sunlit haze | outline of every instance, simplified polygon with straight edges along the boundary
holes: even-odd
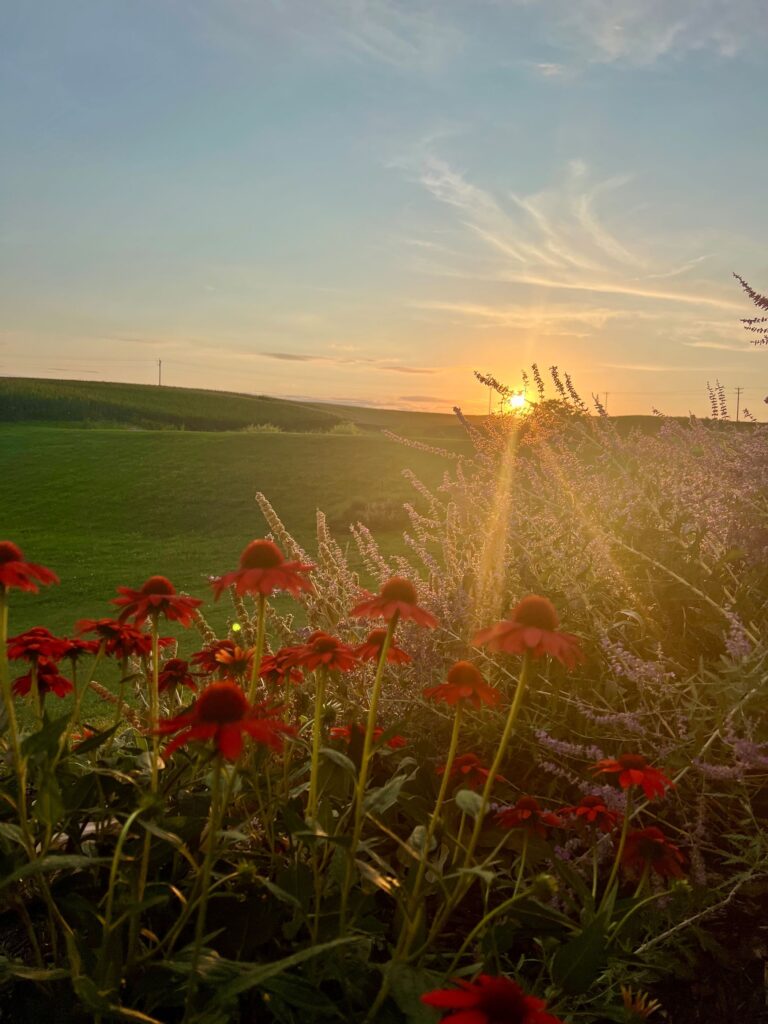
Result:
[[[612,413],[708,413],[706,383],[718,381],[761,419],[768,390],[768,350],[753,347],[738,320],[757,313],[730,273],[737,270],[757,291],[768,292],[768,144],[764,110],[768,79],[768,14],[763,0],[132,0],[38,0],[4,6],[0,19],[0,205],[0,374],[156,383],[160,359],[164,384],[439,411],[485,412],[489,395],[471,371],[488,372],[519,391],[522,368],[559,364],[586,398],[596,392]]]

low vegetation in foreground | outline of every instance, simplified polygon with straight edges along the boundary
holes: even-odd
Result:
[[[402,555],[383,552],[368,525],[353,523],[354,562],[319,516],[316,543],[300,545],[264,495],[258,498],[270,535],[253,541],[245,531],[237,558],[207,551],[199,569],[211,582],[187,595],[165,575],[150,575],[139,587],[117,577],[99,615],[72,623],[66,634],[14,627],[17,596],[50,594],[69,567],[47,565],[11,537],[0,543],[0,666],[5,745],[0,818],[0,1009],[13,1020],[285,1023],[311,1021],[513,1024],[761,1021],[764,1017],[763,972],[768,853],[765,828],[768,763],[765,656],[768,471],[765,428],[665,421],[655,434],[622,436],[605,416],[589,416],[571,385],[552,372],[557,395],[548,401],[536,369],[540,401],[525,421],[503,415],[467,428],[471,452],[446,451],[443,481],[429,487],[415,476]],[[103,703],[98,725],[82,713],[87,694]],[[226,609],[225,625],[212,629],[211,609]],[[183,657],[170,633],[191,636]],[[117,666],[115,685],[104,685],[106,665]]]

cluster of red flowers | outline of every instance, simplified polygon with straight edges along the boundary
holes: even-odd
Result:
[[[30,662],[30,672],[14,681],[14,693],[28,694],[36,682],[39,692],[63,696],[72,691],[72,682],[58,671],[58,662],[98,652],[122,660],[150,656],[153,636],[139,628],[149,620],[155,627],[161,616],[186,627],[192,624],[201,600],[179,594],[166,576],[151,576],[138,590],[121,586],[113,603],[121,609],[117,619],[82,619],[77,625],[78,634],[94,633],[96,640],[58,638],[40,626],[8,639],[8,659]],[[219,754],[233,761],[240,755],[244,734],[275,750],[281,749],[283,737],[293,731],[278,718],[278,709],[250,704],[236,680],[250,673],[255,652],[228,639],[216,642],[193,655],[190,662],[203,674],[222,677],[205,688],[187,712],[156,724],[159,735],[177,734],[165,749],[168,755],[190,740],[212,740]],[[349,613],[351,618],[384,619],[390,629],[373,629],[362,643],[352,646],[323,631],[313,632],[304,643],[263,655],[258,674],[273,686],[302,681],[301,669],[349,672],[362,662],[378,660],[389,635],[386,661],[406,665],[411,657],[393,643],[393,624],[402,619],[432,629],[438,621],[420,605],[415,586],[405,578],[395,576],[384,583],[378,595],[368,593]],[[585,659],[577,637],[561,631],[555,607],[545,598],[530,594],[517,604],[506,619],[473,635],[473,643],[501,653],[526,654],[535,659],[548,655],[570,669]],[[231,586],[237,594],[265,597],[281,589],[295,596],[313,592],[308,576],[314,566],[286,559],[272,540],[253,540],[241,554],[239,568],[212,580],[215,598]],[[495,819],[503,828],[521,828],[541,836],[572,821],[608,833],[615,831],[619,815],[594,794],[556,812],[544,810],[533,796],[521,796],[516,803],[497,811]],[[456,707],[497,707],[501,695],[470,661],[458,661],[448,670],[445,682],[424,689],[424,697]],[[638,872],[646,865],[666,878],[682,874],[683,854],[655,826],[628,832],[622,859],[627,871]],[[598,761],[592,772],[614,779],[622,789],[641,788],[648,801],[661,797],[674,783],[639,754],[629,753]],[[26,561],[16,544],[0,541],[0,595],[13,588],[32,591],[59,580],[50,569]],[[162,664],[158,680],[160,692],[181,687],[197,690],[197,681],[188,661],[172,657]],[[457,756],[450,767],[451,777],[474,789],[485,785],[489,772],[474,753]],[[483,976],[478,982],[464,986],[454,999],[489,998],[498,988],[506,999],[515,983]],[[355,734],[364,735],[362,726],[334,726],[330,738],[350,742]],[[404,738],[395,735],[385,742],[394,750],[406,744]],[[175,642],[166,637],[157,639],[161,648]],[[373,740],[380,740],[384,730],[375,729]],[[457,1023],[464,1013],[451,1016]]]
[[[35,683],[42,698],[50,692],[59,697],[64,697],[73,690],[73,683],[58,671],[58,663],[73,650],[75,660],[79,655],[78,643],[64,638],[58,638],[43,627],[35,627],[23,633],[7,639],[7,656],[10,661],[19,660],[27,662],[31,667],[27,673],[15,679],[13,683],[13,692],[18,696],[25,696],[31,692]]]
[[[616,776],[622,789],[628,789],[634,786],[640,786],[648,800],[663,796],[666,789],[674,787],[674,783],[657,769],[650,766],[647,760],[643,755],[635,754],[624,754],[615,759],[603,759],[593,766],[593,773],[598,774],[606,774],[610,776]]]
[[[352,742],[355,734],[362,740],[365,735],[365,728],[358,723],[353,726],[332,726],[329,732],[330,739],[341,740],[349,744]],[[385,741],[386,746],[394,750],[403,748],[407,745],[407,741],[403,736],[397,735],[393,735]],[[384,734],[385,730],[380,727],[376,727],[373,731],[373,739],[374,743],[378,742]]]
[[[544,810],[533,796],[522,796],[514,805],[503,808],[495,814],[495,821],[504,828],[522,828],[543,838],[547,837],[550,828],[565,828],[570,823],[592,826],[606,835],[617,830],[619,814],[607,806],[603,797],[595,793],[582,798],[577,805],[560,808],[555,813]],[[680,877],[685,859],[679,848],[665,837],[659,828],[654,826],[629,832],[622,854],[622,864],[629,874],[639,874],[645,866],[663,877]],[[639,786],[649,799],[662,795],[675,784],[639,754],[625,754],[613,759],[603,759],[592,767],[594,772],[615,777],[622,789]]]

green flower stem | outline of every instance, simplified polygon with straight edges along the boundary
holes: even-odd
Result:
[[[513,896],[517,896],[519,892],[522,882],[527,861],[530,833],[529,829],[525,828],[522,847],[515,886],[513,892]]]
[[[603,909],[609,899],[609,895],[613,885],[617,877],[625,847],[630,824],[633,812],[632,802],[632,794],[631,789],[628,789],[625,809],[625,813],[619,840],[613,865],[607,882],[605,888],[599,909]]]
[[[531,655],[527,650],[524,655],[517,686],[498,747],[481,795],[481,803],[466,852],[463,867],[470,867],[479,839],[490,800],[491,791],[507,749],[520,709],[527,685],[530,669]]]
[[[325,692],[327,681],[327,669],[321,665],[315,673],[316,683],[315,704],[312,740],[310,783],[307,810],[307,815],[311,824],[315,823],[317,817],[318,797],[318,786],[321,742],[322,738],[322,724]]]
[[[364,816],[363,810],[366,786],[373,744],[373,736],[376,724],[379,698],[381,691],[384,668],[386,664],[388,651],[392,642],[399,616],[397,612],[388,622],[387,631],[382,645],[372,690],[361,761],[355,792],[352,840],[347,861],[345,874],[340,896],[340,934],[344,933],[346,926],[347,906],[355,868],[355,856],[361,835]]]
[[[451,857],[451,865],[455,866],[458,859],[461,848],[462,840],[467,818],[466,812],[462,811],[460,819],[458,832]]]
[[[159,652],[158,615],[152,615],[152,670],[150,688],[150,714],[152,733],[151,791],[153,795],[157,793],[159,780],[159,751],[160,739],[157,728],[160,715],[159,698]],[[118,709],[122,710],[122,693]]]
[[[516,690],[496,753],[481,795],[481,802],[470,839],[465,854],[463,865],[465,869],[471,866],[475,851],[479,840],[490,799],[491,791],[512,735],[526,689],[529,676],[531,657],[527,649],[524,654]],[[434,920],[426,942],[419,954],[428,949],[441,930],[445,922],[464,896],[474,881],[472,875],[463,875],[459,879],[453,893]]]
[[[60,746],[59,757],[63,754],[70,739],[73,729],[79,726],[82,701],[85,693],[103,658],[105,652],[106,640],[102,640],[91,664],[90,670],[82,685],[78,685],[75,671],[77,662],[73,660],[73,683],[75,687],[74,703],[71,715]]]
[[[651,867],[650,861],[646,861],[640,876],[633,898],[637,900],[647,884],[650,873]]]
[[[594,841],[592,851],[592,890],[591,888],[593,902],[595,902],[597,894],[599,865],[598,858],[598,843]]]
[[[266,598],[265,594],[259,594],[257,601],[257,627],[256,642],[253,656],[251,676],[247,697],[249,704],[254,702],[257,688],[260,677],[260,668],[265,642]]]
[[[457,749],[463,708],[461,702],[457,703],[447,758],[436,803],[423,838],[420,861],[407,907],[404,928],[396,951],[406,956],[414,940],[421,916],[417,913],[424,878],[428,867],[431,842],[435,831],[450,782],[450,775]]]
[[[139,807],[128,817],[118,837],[112,858],[107,895],[107,900],[102,928],[102,942],[99,957],[99,964],[98,975],[102,985],[108,983],[105,974],[105,967],[108,961],[108,950],[113,923],[115,893],[117,889],[117,877],[120,866],[123,848],[133,824],[145,808]],[[131,933],[138,931],[138,926],[134,924],[134,919],[139,916],[135,911],[131,911]]]
[[[160,738],[157,732],[159,717],[159,651],[158,614],[153,614],[151,621],[152,649],[152,660],[149,698],[151,733],[151,762],[150,791],[153,798],[157,795],[159,784],[159,750]],[[140,904],[143,899],[148,877],[151,842],[151,833],[146,831],[143,844],[137,887],[136,903]],[[129,965],[133,963],[138,938],[139,922],[139,914],[132,916],[127,958]],[[118,709],[122,709],[122,698],[118,704]]]
[[[406,904],[403,925],[389,967],[408,958],[409,951],[415,939],[423,917],[423,908],[419,903],[424,878],[428,867],[431,842],[435,831],[450,782],[450,772],[456,755],[463,707],[459,701],[456,707],[448,754],[437,799],[422,840],[418,867],[411,892]],[[383,972],[382,982],[378,993],[366,1017],[366,1021],[373,1021],[388,995],[390,987],[390,970]]]
[[[659,892],[651,894],[644,899],[639,901],[627,911],[627,913],[618,921],[613,929],[610,938],[611,943],[615,940],[618,934],[627,922],[636,912],[657,899],[668,896],[668,892],[666,889]]]
[[[7,722],[8,737],[13,759],[13,764],[16,774],[18,791],[16,805],[24,846],[30,861],[34,860],[36,856],[35,846],[29,824],[27,800],[27,763],[21,752],[21,743],[16,714],[7,653],[8,623],[8,605],[5,587],[0,584],[0,684]],[[39,962],[39,966],[43,966],[42,957]],[[36,941],[34,945],[39,951],[39,946]]]
[[[184,1022],[193,1020],[193,1006],[198,984],[198,967],[202,948],[206,919],[212,869],[215,856],[217,836],[220,828],[222,809],[220,805],[222,761],[218,755],[213,762],[213,779],[206,849],[201,878],[201,895],[198,910],[185,1009]]]
[[[497,917],[504,913],[527,895],[527,890],[509,898],[488,912],[475,926],[469,933],[463,942],[446,972],[444,977],[451,977],[457,968],[465,952],[488,925]]]
[[[37,668],[37,664],[33,661],[30,669],[31,681],[31,688],[33,699],[33,705],[36,725],[41,729],[43,721],[43,701],[39,686]]]

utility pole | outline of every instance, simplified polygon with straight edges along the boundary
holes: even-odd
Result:
[[[736,423],[739,424],[740,406],[740,396],[744,388],[742,387],[735,387],[737,401],[736,410]]]
[[[158,358],[158,386],[161,386],[162,380],[162,360]]]
[[[604,394],[604,400],[603,407],[606,412],[607,412],[608,408],[608,401],[609,393],[606,391]]]

